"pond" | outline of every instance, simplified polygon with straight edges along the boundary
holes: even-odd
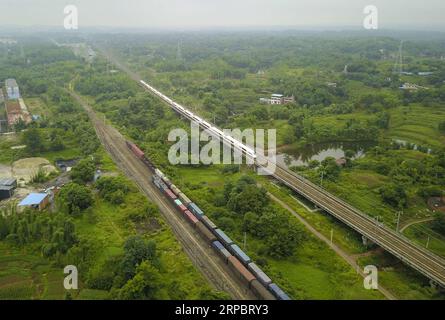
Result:
[[[365,156],[366,151],[377,144],[373,142],[333,142],[331,143],[324,143],[312,145],[302,149],[288,149],[281,153],[277,154],[277,164],[287,167],[294,166],[307,166],[311,160],[322,161],[328,157],[332,157],[336,159],[344,157],[347,150],[350,150],[354,153],[353,160]]]

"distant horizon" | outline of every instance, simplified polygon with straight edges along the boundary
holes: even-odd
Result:
[[[445,0],[425,0],[421,2],[414,0],[305,0],[155,0],[130,0],[125,2],[115,0],[0,0],[0,22],[3,27],[12,26],[17,28],[54,27],[64,28],[64,19],[69,13],[63,12],[67,5],[75,6],[80,29],[104,28],[174,30],[240,28],[257,29],[280,28],[295,28],[314,29],[363,28],[363,22],[367,15],[364,9],[371,5],[378,10],[378,28],[383,29],[441,31],[445,31],[445,21],[442,16],[445,11]]]
[[[0,24],[0,34],[7,32],[19,32],[24,31],[34,33],[45,31],[51,31],[65,33],[77,33],[101,31],[116,31],[137,32],[154,32],[158,31],[179,32],[234,31],[294,31],[317,32],[336,32],[349,31],[376,34],[388,32],[426,32],[441,33],[445,34],[445,27],[419,27],[415,28],[410,26],[397,26],[381,28],[377,30],[368,30],[352,25],[337,26],[321,25],[253,25],[249,26],[245,25],[221,26],[170,26],[115,26],[105,25],[101,26],[97,25],[83,26],[76,30],[66,30],[62,27],[54,25],[34,25],[30,26],[12,25],[4,25]]]

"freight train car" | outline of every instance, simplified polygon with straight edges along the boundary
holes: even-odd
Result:
[[[196,226],[197,228],[207,241],[211,244],[215,241],[217,240],[214,234],[200,221],[199,220],[196,224]]]
[[[291,300],[289,296],[280,288],[275,283],[271,283],[268,288],[277,299],[282,300]]]
[[[235,273],[238,277],[246,286],[250,288],[250,283],[254,280],[256,279],[254,275],[244,267],[244,266],[236,257],[232,256],[231,255],[228,259],[228,263],[231,268],[235,271]]]
[[[197,226],[196,225],[198,221],[198,220],[190,211],[186,210],[184,213],[185,216],[188,222],[190,222],[193,226]]]
[[[245,265],[247,266],[250,262],[251,264],[251,258],[239,248],[239,246],[235,244],[232,244],[230,247],[231,252]]]
[[[251,261],[250,257],[243,251],[220,229],[204,214],[204,212],[173,184],[159,169],[155,168],[140,149],[128,140],[127,144],[128,148],[151,169],[154,173],[152,180],[156,186],[175,206],[184,216],[187,221],[199,231],[199,232],[236,274],[252,291],[258,298],[265,300],[277,299],[284,300],[291,299],[275,284],[272,281],[259,267]]]
[[[229,257],[233,255],[218,241],[214,241],[212,244],[212,246],[218,253],[227,265],[228,259]]]
[[[225,245],[226,248],[230,247],[234,242],[220,229],[215,229],[214,232],[217,237],[221,242],[221,243]]]
[[[144,152],[137,146],[133,143],[129,141],[126,141],[127,147],[132,151],[135,156],[142,160],[145,156]]]
[[[255,279],[255,280],[252,281],[250,285],[252,291],[259,299],[264,300],[276,300],[275,296],[264,287],[259,281]]]
[[[187,206],[191,203],[193,202],[183,193],[181,191],[178,195],[178,196],[185,206]]]
[[[202,219],[201,218],[204,214],[204,212],[193,202],[189,204],[188,207],[191,212],[193,212],[198,219]]]
[[[267,275],[267,274],[262,271],[255,263],[252,262],[248,264],[248,268],[266,288],[268,287],[268,285],[272,283],[272,280]]]
[[[206,216],[205,215],[201,217],[201,220],[203,223],[205,225],[213,232],[214,229],[217,229],[217,227],[215,223]]]

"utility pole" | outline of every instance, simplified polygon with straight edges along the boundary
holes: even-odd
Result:
[[[331,236],[330,240],[331,246],[333,243],[333,235],[334,231],[335,230],[331,229]]]
[[[247,233],[245,230],[244,235],[244,248],[242,249],[246,250],[247,240]]]
[[[400,219],[401,211],[398,211],[397,226],[396,231],[399,232],[400,223]]]
[[[322,188],[323,185],[324,172],[324,168],[321,172],[321,183],[320,184]]]
[[[426,242],[426,247],[428,250],[430,240],[430,236],[428,236],[427,243]]]

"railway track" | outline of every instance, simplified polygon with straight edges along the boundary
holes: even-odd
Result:
[[[275,171],[274,177],[285,184],[289,187],[332,215],[395,256],[441,286],[445,286],[445,260],[425,249],[415,244],[408,239],[374,220],[370,217],[304,178],[288,171],[278,166]]]
[[[444,259],[417,245],[402,235],[387,227],[380,224],[376,221],[344,201],[331,194],[327,191],[304,178],[275,164],[277,170],[271,175],[283,183],[347,225],[386,250],[398,258],[402,261],[444,288],[445,286],[445,261]],[[140,76],[121,63],[111,54],[104,49],[100,48],[103,54],[125,72],[134,80],[138,82],[142,79]],[[259,156],[257,160],[262,160],[270,161],[263,157]],[[189,116],[182,114],[187,118]],[[146,87],[145,90],[150,91]]]
[[[125,142],[125,138],[114,128],[105,124],[83,100],[80,96],[72,92],[69,93],[85,108],[94,126],[98,136],[107,151],[121,170],[132,180],[136,183],[141,192],[147,196],[158,205],[162,214],[172,229],[175,235],[180,241],[182,246],[192,261],[213,286],[217,289],[229,293],[232,298],[238,300],[254,300],[256,299],[252,292],[243,284],[237,278],[214,252],[210,246],[204,241],[186,221],[176,213],[176,209],[169,203],[151,183],[151,171],[138,160],[133,154],[129,152]]]

